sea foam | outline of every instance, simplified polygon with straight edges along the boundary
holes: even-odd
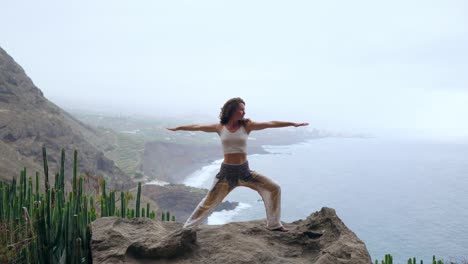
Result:
[[[214,177],[219,170],[220,164],[221,164],[223,160],[221,158],[220,160],[216,160],[210,164],[202,167],[188,176],[184,182],[185,185],[193,187],[202,188],[209,188]]]
[[[233,210],[224,210],[217,212],[212,213],[208,218],[208,224],[211,225],[218,225],[225,224],[231,221],[233,217],[240,214],[240,213],[246,209],[251,207],[251,205],[246,203],[239,203],[239,205]]]

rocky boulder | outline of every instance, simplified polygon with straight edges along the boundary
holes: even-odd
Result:
[[[307,219],[285,224],[290,230],[289,232],[270,231],[266,229],[263,220],[230,223],[225,225],[201,226],[198,230],[182,229],[182,223],[172,222],[162,222],[143,218],[131,220],[116,218],[101,218],[92,223],[92,232],[91,247],[93,263],[178,263],[182,264],[197,263],[221,263],[225,264],[236,263],[299,263],[334,264],[345,263],[349,264],[366,263],[371,263],[371,259],[364,243],[339,219],[334,209],[323,208],[318,212],[311,214]]]

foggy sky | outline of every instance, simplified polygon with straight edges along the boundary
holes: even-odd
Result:
[[[468,2],[462,1],[220,1],[4,1],[0,18],[0,44],[23,68],[48,99],[65,108],[84,108],[154,115],[211,115],[215,123],[219,109],[228,98],[240,96],[246,101],[247,116],[257,121],[284,120],[311,123],[311,127],[344,131],[369,133],[379,136],[395,136],[449,138],[468,138]]]

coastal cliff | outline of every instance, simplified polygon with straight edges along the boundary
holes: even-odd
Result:
[[[182,224],[173,222],[164,222],[141,218],[130,220],[118,218],[101,218],[92,223],[92,233],[91,246],[93,263],[130,263],[134,264],[147,263],[182,264],[199,264],[221,263],[225,264],[244,263],[286,263],[345,264],[371,263],[371,258],[364,243],[350,230],[346,226],[336,214],[335,210],[330,208],[322,208],[321,210],[310,215],[307,219],[296,221],[285,225],[291,230],[287,232],[280,232],[270,231],[265,228],[263,220],[230,223],[225,225],[213,226],[201,226],[198,230],[182,229]]]

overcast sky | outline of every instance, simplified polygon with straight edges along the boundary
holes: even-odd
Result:
[[[374,1],[219,1],[102,1],[16,1],[3,1],[0,19],[0,44],[24,69],[48,99],[65,108],[80,106],[93,109],[114,109],[122,113],[205,115],[216,117],[222,104],[229,98],[239,96],[245,99],[247,116],[255,120],[286,120],[311,123],[312,127],[345,131],[370,133],[380,136],[414,136],[444,138],[468,137],[468,1]]]

